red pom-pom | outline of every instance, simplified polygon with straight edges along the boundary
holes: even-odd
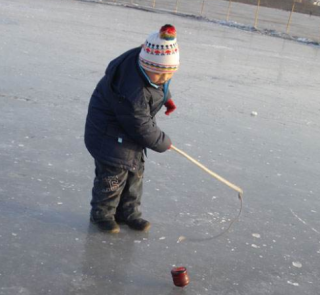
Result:
[[[175,27],[169,24],[165,24],[167,25],[162,26],[159,33],[160,34],[160,38],[166,40],[174,40],[176,37],[176,31]]]

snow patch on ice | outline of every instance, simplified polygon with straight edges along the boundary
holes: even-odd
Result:
[[[289,281],[286,282],[289,284],[295,286],[299,286],[299,284],[295,282]]]
[[[294,267],[301,268],[302,266],[303,265],[299,262],[292,262],[292,264]]]
[[[251,114],[251,116],[257,116],[259,114],[255,111],[252,111]]]

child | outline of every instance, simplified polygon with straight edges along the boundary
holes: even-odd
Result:
[[[176,39],[176,29],[171,25],[165,25],[159,31],[150,35],[142,46],[128,51],[111,61],[105,72],[105,76],[101,79],[93,93],[89,105],[85,129],[85,143],[88,150],[95,160],[95,177],[92,191],[91,210],[90,220],[102,229],[111,233],[118,233],[120,229],[118,223],[123,222],[133,229],[146,232],[150,227],[150,223],[142,218],[139,208],[141,202],[144,165],[144,152],[148,148],[158,152],[164,152],[171,148],[171,139],[157,126],[155,116],[164,104],[166,108],[166,116],[174,111],[176,107],[171,98],[169,87],[170,79],[178,68],[179,64],[179,51]]]

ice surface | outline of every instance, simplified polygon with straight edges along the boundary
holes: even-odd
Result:
[[[201,294],[246,295],[271,294],[288,295],[319,294],[320,261],[320,204],[319,195],[320,161],[319,157],[320,103],[319,96],[320,60],[318,47],[170,14],[159,14],[119,7],[67,0],[16,0],[1,0],[0,6],[0,45],[0,138],[0,294],[72,294],[145,295]],[[121,232],[114,236],[103,234],[89,223],[89,203],[94,171],[93,162],[83,145],[83,132],[88,100],[109,61],[126,50],[143,43],[147,35],[166,23],[172,23],[177,27],[182,66],[172,81],[172,94],[178,109],[168,117],[161,113],[158,118],[159,126],[169,134],[174,144],[209,168],[244,189],[244,204],[242,216],[227,234],[208,242],[190,242],[221,233],[238,212],[239,204],[237,194],[173,151],[160,154],[148,152],[142,210],[144,216],[153,224],[149,234],[138,234],[121,225]],[[187,267],[191,283],[182,290],[173,285],[170,270],[174,265]]]

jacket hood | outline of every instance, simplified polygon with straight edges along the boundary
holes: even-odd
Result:
[[[141,72],[139,68],[138,61],[139,54],[141,50],[141,47],[137,47],[126,52],[121,55],[117,58],[110,62],[105,72],[107,78],[107,82],[113,92],[118,95],[125,96],[133,96],[144,87],[146,83],[146,79]]]

